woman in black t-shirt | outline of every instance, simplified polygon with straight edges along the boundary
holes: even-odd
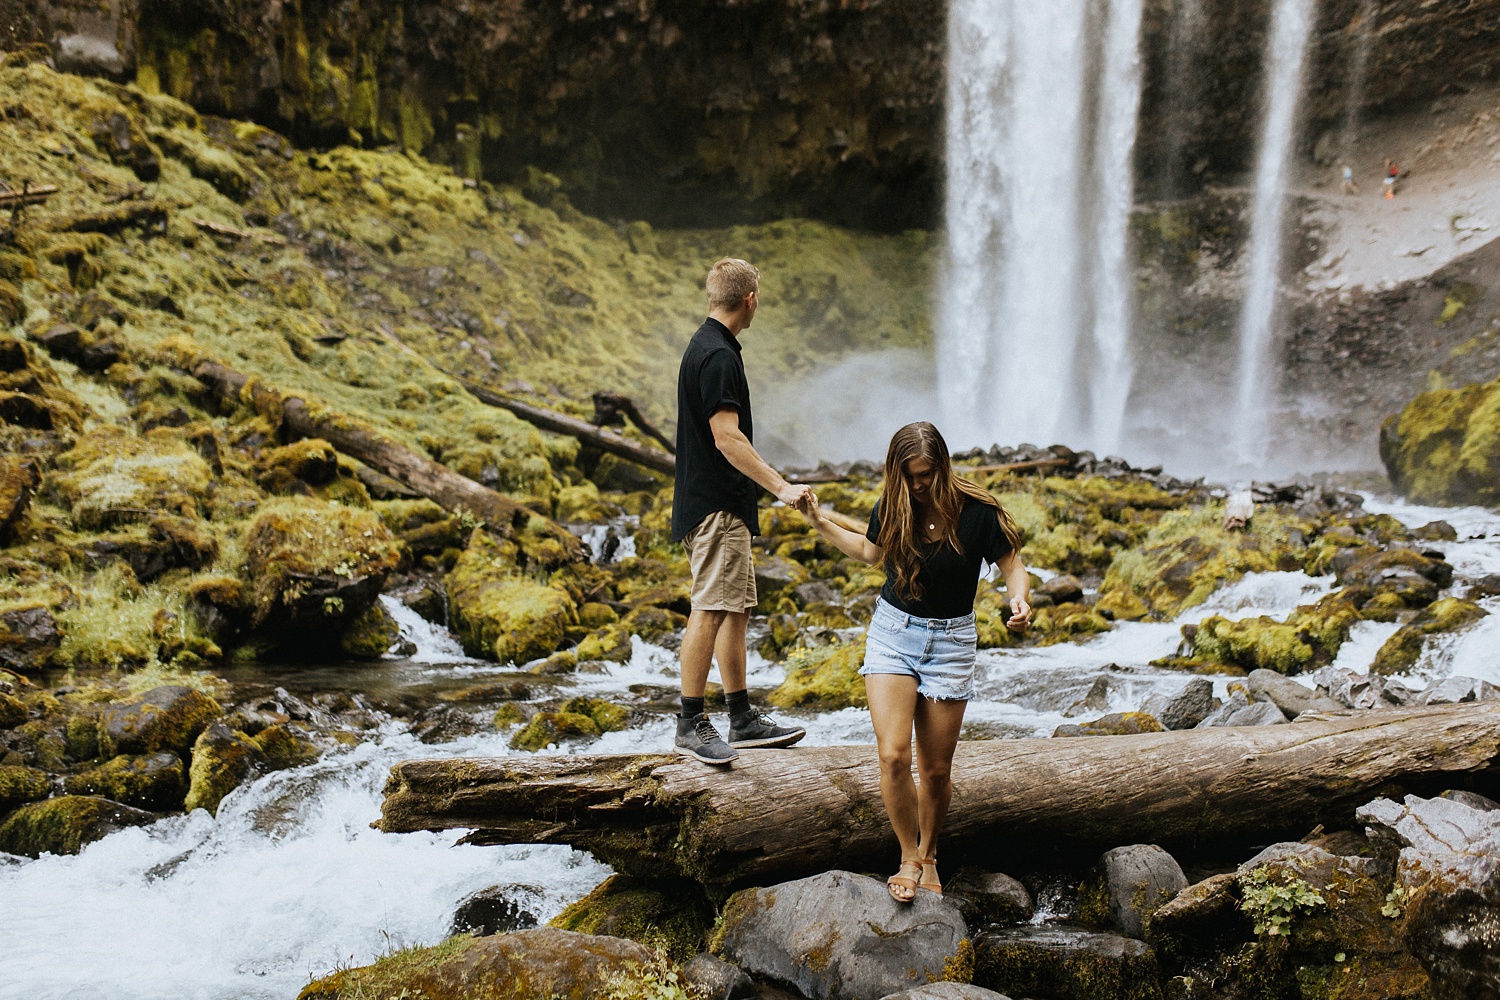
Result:
[[[887,886],[896,900],[910,903],[919,888],[942,894],[936,867],[936,845],[951,798],[951,765],[973,679],[977,637],[973,605],[983,563],[998,564],[1006,582],[1012,614],[1007,627],[1020,632],[1030,625],[1029,578],[1016,552],[1020,543],[1012,520],[988,492],[954,474],[946,444],[934,425],[923,421],[905,426],[893,436],[886,456],[884,487],[865,536],[835,523],[820,511],[814,496],[798,506],[821,536],[855,560],[883,564],[887,578],[868,630],[863,674],[880,757],[882,798],[902,850],[901,866]],[[910,769],[913,733],[921,782],[915,786]]]

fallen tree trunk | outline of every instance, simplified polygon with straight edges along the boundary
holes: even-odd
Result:
[[[675,456],[634,442],[616,433],[580,419],[506,397],[470,380],[449,374],[457,381],[476,399],[485,404],[506,410],[541,429],[574,437],[580,441],[650,469],[669,475],[675,473]]]
[[[36,185],[24,184],[21,190],[13,190],[0,185],[0,206],[0,210],[14,209],[43,203],[58,191],[56,185]]]
[[[491,530],[506,537],[534,517],[544,522],[549,535],[561,542],[570,555],[581,558],[582,548],[578,538],[565,528],[509,498],[451,470],[416,451],[386,439],[368,427],[328,411],[314,411],[299,397],[282,395],[239,372],[212,361],[200,361],[192,366],[192,376],[211,387],[221,399],[237,406],[248,384],[258,412],[279,413],[281,425],[290,439],[321,438],[341,452],[394,479],[453,513],[466,510]]]
[[[1354,826],[1353,810],[1373,797],[1402,789],[1441,790],[1480,774],[1482,782],[1500,781],[1500,702],[1370,712],[1253,729],[1211,729],[1111,737],[961,742],[955,758],[953,802],[943,838],[943,857],[1006,858],[1043,849],[1092,850],[1134,842],[1192,849],[1301,836],[1320,822],[1335,828]],[[690,876],[717,893],[743,884],[767,884],[836,868],[888,868],[897,850],[880,800],[874,747],[846,746],[745,752],[727,772],[670,755],[521,757],[406,761],[393,767],[378,829],[396,832],[470,827],[475,843],[559,843],[584,848],[625,874]]]

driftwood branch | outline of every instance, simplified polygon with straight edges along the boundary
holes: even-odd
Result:
[[[194,226],[212,234],[238,239],[253,239],[270,245],[283,246],[287,243],[286,239],[278,235],[241,229],[208,220],[195,218],[191,220]]]
[[[192,374],[232,406],[239,404],[248,385],[259,409],[280,410],[282,428],[290,439],[320,438],[329,442],[334,448],[455,513],[465,509],[492,531],[507,536],[534,517],[546,523],[549,534],[563,544],[570,556],[582,557],[581,542],[567,529],[495,491],[481,485],[411,449],[383,437],[370,428],[335,413],[311,410],[301,398],[281,395],[238,372],[212,361],[200,361],[192,367]]]
[[[583,420],[530,404],[521,402],[495,392],[471,380],[447,373],[466,389],[474,398],[487,405],[505,409],[541,429],[574,437],[585,443],[650,469],[670,475],[675,472],[675,459],[673,455],[640,445],[616,433]]]
[[[20,191],[6,189],[0,192],[0,210],[14,209],[39,204],[44,202],[58,191],[56,185],[35,185],[23,184]]]
[[[640,430],[660,443],[667,452],[675,455],[675,447],[668,438],[645,418],[632,398],[621,393],[601,391],[594,393],[592,398],[595,408],[593,423],[600,427],[621,425],[626,417]]]
[[[1377,794],[1500,782],[1500,702],[1373,712],[1250,729],[1209,729],[1130,736],[961,742],[954,763],[954,800],[943,837],[944,856],[1003,858],[1017,853],[1091,849],[1137,842],[1184,848],[1255,843],[1304,834],[1318,823],[1350,826],[1355,808]],[[395,832],[469,827],[478,843],[563,843],[586,849],[623,873],[690,876],[718,892],[742,884],[766,884],[838,867],[888,865],[897,850],[881,804],[875,748],[849,746],[745,752],[727,772],[669,755],[521,757],[406,761],[393,767],[378,828]]]

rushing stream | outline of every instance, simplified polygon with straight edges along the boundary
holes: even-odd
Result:
[[[111,835],[74,857],[0,858],[0,898],[6,918],[6,956],[0,998],[291,998],[309,979],[343,965],[365,964],[392,948],[436,942],[447,935],[456,902],[474,890],[515,882],[539,887],[536,915],[544,921],[606,877],[607,867],[567,847],[454,847],[460,833],[387,835],[370,829],[389,768],[396,761],[415,757],[512,754],[503,731],[429,745],[419,741],[405,724],[391,721],[364,743],[300,768],[271,774],[229,795],[215,819],[201,811]],[[1186,677],[1147,665],[1177,648],[1182,624],[1213,614],[1282,616],[1332,590],[1332,579],[1274,572],[1247,577],[1171,624],[1125,623],[1087,643],[983,652],[967,726],[969,738],[1048,735],[1103,677],[1106,704],[1092,701],[1077,718],[1136,708],[1152,693],[1179,691]],[[329,674],[328,685],[473,683],[501,669],[465,658],[450,636],[390,601],[417,653],[358,673]],[[1500,515],[1476,508],[1443,510],[1367,500],[1368,511],[1390,513],[1412,527],[1442,518],[1455,527],[1460,541],[1437,544],[1457,570],[1454,592],[1462,594],[1472,579],[1500,571]],[[1468,631],[1433,641],[1407,681],[1413,688],[1452,671],[1500,683],[1500,614],[1493,614]],[[571,688],[639,705],[645,692],[675,688],[676,655],[638,640],[631,660],[603,674],[579,674]],[[671,720],[654,714],[646,724],[582,745],[544,752],[626,752],[663,749],[670,742]],[[810,745],[872,741],[867,713],[853,709],[803,717]],[[1341,651],[1339,665],[1364,670],[1394,626],[1364,623]],[[751,654],[751,687],[762,691],[781,681],[781,668]]]

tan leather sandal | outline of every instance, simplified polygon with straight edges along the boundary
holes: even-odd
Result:
[[[917,884],[917,888],[932,892],[940,897],[943,893],[942,884],[938,877],[935,859],[922,859],[918,862],[921,866],[921,876]],[[931,872],[931,879],[928,878],[929,868]]]
[[[897,873],[888,878],[887,885],[892,898],[901,903],[910,903],[914,900],[922,872],[922,862],[915,860],[902,860]],[[916,878],[907,873],[910,869],[916,869]],[[897,889],[903,890],[910,895],[898,895]]]

